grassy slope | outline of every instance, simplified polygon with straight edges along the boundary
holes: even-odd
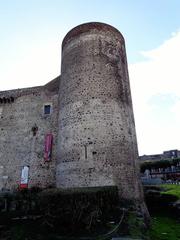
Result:
[[[162,216],[155,216],[157,217],[152,217],[152,228],[150,232],[150,236],[152,240],[176,240],[180,239],[180,222],[177,221],[177,220],[169,218],[170,217]]]
[[[170,217],[162,215],[158,215],[156,216],[152,216],[152,228],[150,231],[150,236],[152,240],[176,240],[180,239],[180,220],[174,219],[173,219]],[[164,184],[159,186],[163,189],[161,193],[163,194],[167,194],[174,195],[178,197],[179,200],[180,198],[180,185]]]
[[[174,195],[178,197],[179,200],[180,198],[180,185],[167,184],[164,184],[160,186],[165,190],[161,192],[164,194],[169,194]]]

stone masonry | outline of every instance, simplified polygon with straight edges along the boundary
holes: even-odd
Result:
[[[58,88],[54,88],[50,85],[56,85],[56,82],[59,82],[59,77],[50,83],[42,87],[39,87],[24,89],[13,90],[0,92],[0,167],[0,186],[7,189],[16,189],[20,183],[21,171],[23,166],[30,166],[29,179],[29,187],[35,186],[44,187],[55,185],[55,178],[57,139],[57,128],[58,106]],[[54,135],[54,141],[52,158],[50,162],[44,162],[43,154],[44,152],[44,135],[50,132]],[[43,108],[45,104],[50,104],[52,107],[52,113],[49,115],[44,115]],[[32,130],[35,125],[38,129],[36,134],[34,137]]]
[[[0,188],[16,189],[20,181],[22,166],[29,166],[29,177],[28,186],[50,187],[55,186],[59,188],[78,187],[105,186],[117,185],[122,198],[142,200],[142,192],[138,174],[139,170],[137,145],[133,113],[128,73],[124,38],[118,30],[109,25],[101,23],[87,23],[72,29],[65,37],[62,44],[62,70],[61,75],[44,86],[0,92]],[[52,159],[48,162],[44,162],[44,138],[47,133],[53,134]],[[46,105],[51,107],[50,114],[45,114],[44,109]]]
[[[59,108],[59,127],[57,167],[57,174],[56,179],[57,187],[65,188],[70,187],[103,186],[114,185],[118,186],[121,197],[129,199],[134,198],[139,199],[141,193],[140,186],[137,174],[138,170],[138,166],[137,162],[138,156],[135,129],[132,105],[128,73],[124,39],[120,32],[108,25],[97,23],[88,23],[76,27],[69,32],[65,37],[62,44],[62,59]]]

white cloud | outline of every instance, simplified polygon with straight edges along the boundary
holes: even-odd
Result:
[[[170,39],[166,40],[162,45],[150,51],[142,52],[143,56],[147,58],[147,60],[142,62],[136,63],[129,66],[130,77],[136,124],[139,149],[140,154],[144,154],[160,152],[173,148],[180,148],[180,143],[179,139],[180,133],[180,116],[179,112],[180,102],[180,70],[179,66],[180,58],[180,31],[173,34]],[[165,102],[163,108],[159,106],[158,111],[155,111],[156,105],[162,106],[163,98],[157,98],[157,96],[166,96],[166,98],[174,97],[174,101],[170,104]],[[153,103],[149,100],[154,98]]]
[[[1,70],[1,81],[0,90],[14,89],[18,88],[29,87],[40,85],[42,85],[48,82],[60,74],[60,58],[61,50],[59,42],[55,39],[51,39],[48,41],[43,43],[30,43],[28,48],[23,46],[19,49],[20,52],[16,54],[13,60],[8,62],[9,64],[4,65],[4,60],[0,58],[0,65],[4,67]]]

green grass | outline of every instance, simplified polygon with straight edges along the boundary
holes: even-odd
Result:
[[[180,239],[180,220],[179,220],[176,218],[172,218],[172,216],[169,216],[165,209],[164,208],[164,213],[155,213],[153,217],[152,215],[152,227],[150,231],[150,236],[151,240],[176,240]],[[179,199],[180,199],[180,185],[168,184],[163,184],[158,186],[161,190],[161,194],[166,194],[170,195],[175,196]]]
[[[157,217],[152,217],[152,229],[150,230],[150,234],[151,240],[176,240],[180,239],[180,222],[178,222],[178,220],[173,219],[166,216],[155,216]]]
[[[168,194],[173,195],[179,198],[177,199],[180,199],[180,185],[168,184],[164,184],[160,186],[163,188],[163,191],[160,193],[164,194]]]

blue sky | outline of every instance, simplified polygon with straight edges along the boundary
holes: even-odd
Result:
[[[25,0],[0,0],[0,23],[1,35],[1,47],[3,47],[4,51],[7,50],[8,45],[17,45],[21,38],[23,45],[31,45],[33,41],[47,41],[47,39],[55,38],[60,42],[62,37],[67,33],[67,31],[75,26],[84,22],[95,21],[100,21],[108,23],[114,26],[120,30],[126,38],[126,41],[129,63],[140,59],[138,52],[142,50],[148,50],[153,48],[162,43],[163,40],[168,38],[172,32],[178,30],[180,18],[179,16],[180,4],[179,0],[135,0],[137,1],[129,0],[90,0],[84,1],[80,0],[33,0],[29,1]]]
[[[125,38],[129,68],[130,80],[133,100],[139,150],[140,154],[157,153],[166,150],[176,148],[180,149],[180,142],[178,138],[180,134],[180,115],[179,111],[180,105],[179,81],[180,77],[179,69],[180,55],[180,0],[128,0],[124,1],[120,0],[51,0],[0,0],[0,84],[0,90],[33,86],[38,85],[42,85],[60,74],[60,67],[61,45],[62,39],[69,30],[79,24],[86,22],[95,21],[104,22],[112,25],[121,31]]]

